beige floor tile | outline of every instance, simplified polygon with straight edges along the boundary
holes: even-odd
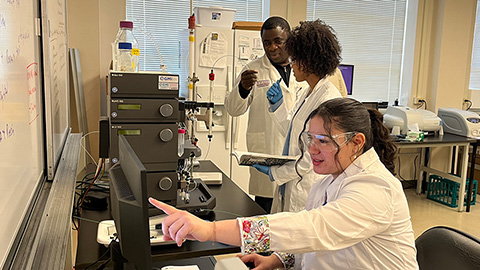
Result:
[[[454,208],[449,207],[433,201],[429,199],[427,199],[425,194],[417,195],[414,188],[404,190],[409,204],[410,213],[413,227],[416,237],[429,228],[440,225],[452,227],[468,233],[477,237],[480,238],[480,208],[476,205],[472,205],[469,212],[459,212]]]

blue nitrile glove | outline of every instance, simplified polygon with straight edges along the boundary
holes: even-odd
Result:
[[[257,164],[253,164],[252,166],[258,170],[258,171],[267,175],[267,177],[270,173],[270,166],[263,165]]]
[[[283,97],[282,89],[281,88],[279,84],[280,84],[281,78],[275,82],[267,91],[267,98],[271,104],[274,104],[281,100]]]

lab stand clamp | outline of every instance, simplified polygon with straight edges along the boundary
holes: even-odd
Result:
[[[206,113],[210,110],[215,111],[215,106],[213,102],[188,101],[183,101],[183,108],[185,109],[187,120],[197,124],[197,127],[201,123],[206,128],[202,131],[208,131],[210,127],[209,128],[209,123],[211,120],[211,128],[214,129],[215,125],[212,118],[214,114]]]

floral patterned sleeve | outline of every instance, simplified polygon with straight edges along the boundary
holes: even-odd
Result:
[[[295,255],[293,254],[287,253],[275,252],[272,254],[276,255],[283,264],[285,269],[287,270],[294,269],[295,265]]]
[[[254,253],[265,252],[270,250],[270,230],[267,216],[254,216],[256,217],[240,218],[237,219],[239,223],[242,243],[242,254],[247,254]],[[285,267],[285,269],[293,269],[294,263],[294,255],[285,253],[276,253],[275,251],[275,255],[281,260]]]

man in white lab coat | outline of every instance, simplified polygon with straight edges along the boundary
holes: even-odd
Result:
[[[274,120],[272,114],[268,112],[269,102],[266,97],[267,90],[276,82],[281,79],[279,83],[283,93],[284,103],[288,110],[292,107],[296,99],[297,93],[304,84],[297,83],[291,71],[289,56],[285,50],[284,45],[290,31],[290,27],[287,21],[280,17],[271,17],[262,24],[261,34],[265,55],[249,63],[236,81],[233,90],[225,97],[225,106],[229,114],[233,116],[240,116],[249,110],[249,117],[246,137],[247,151],[254,152],[281,155],[285,139],[285,134]],[[268,176],[251,167],[250,172],[249,193],[255,196],[255,201],[269,213],[271,208],[275,186]]]

